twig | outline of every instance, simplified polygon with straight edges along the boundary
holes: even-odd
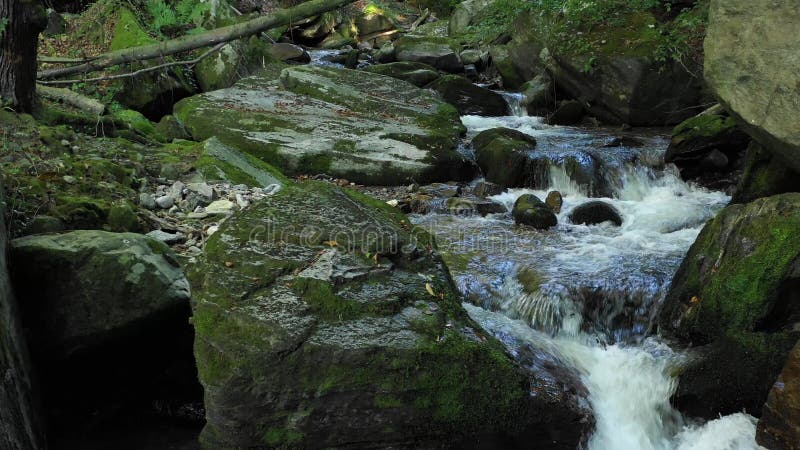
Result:
[[[142,74],[175,66],[183,65],[194,66],[202,60],[207,57],[223,48],[228,43],[222,42],[205,52],[196,59],[183,61],[177,61],[146,68],[140,69],[136,71],[123,74],[110,75],[106,76],[83,79],[44,81],[37,81],[38,84],[47,86],[56,85],[70,85],[78,83],[106,81],[124,78],[134,77]]]

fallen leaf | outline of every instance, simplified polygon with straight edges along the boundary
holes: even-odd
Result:
[[[427,292],[432,296],[434,296],[435,298],[436,295],[431,284],[432,283],[426,283],[425,287]]]
[[[224,263],[226,267],[230,268],[234,266],[234,263],[231,261],[227,261]]]

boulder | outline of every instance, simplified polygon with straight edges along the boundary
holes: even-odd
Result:
[[[37,235],[12,240],[10,258],[13,263],[12,280],[18,295],[34,363],[39,370],[43,386],[42,395],[53,435],[74,433],[87,425],[90,416],[95,421],[125,405],[155,398],[159,391],[155,385],[176,365],[192,368],[189,284],[169,247],[158,240],[132,233],[114,233],[86,230],[54,235]],[[179,384],[188,389],[196,384],[191,368]]]
[[[441,75],[434,67],[423,63],[413,62],[393,62],[391,63],[368,66],[365,70],[399,79],[407,82],[419,87],[423,87],[439,79]]]
[[[307,63],[311,61],[310,55],[308,53],[303,47],[293,44],[287,43],[274,43],[269,46],[269,54],[276,60],[289,62],[288,61],[303,63]]]
[[[503,188],[520,186],[523,181],[526,157],[526,153],[535,149],[536,143],[535,138],[513,129],[503,128],[494,128],[480,133],[472,141],[476,156],[476,160],[482,171],[487,181],[495,183]]]
[[[287,186],[267,202],[261,202],[226,221],[207,243],[200,287],[195,293],[196,353],[200,379],[205,388],[207,423],[199,440],[208,448],[301,447],[339,447],[354,443],[364,447],[437,447],[464,444],[534,445],[544,448],[573,448],[580,443],[580,416],[554,387],[531,397],[529,373],[513,362],[500,343],[480,329],[463,310],[460,299],[429,234],[409,224],[405,216],[383,202],[326,183],[309,182]]]
[[[358,35],[361,37],[368,37],[375,34],[395,29],[394,25],[390,19],[384,15],[379,13],[366,13],[361,15],[356,19],[355,24],[358,30]]]
[[[572,125],[576,125],[580,123],[584,116],[584,106],[580,101],[574,100],[567,100],[560,103],[552,113],[548,115],[547,122],[552,125],[563,125],[567,126]]]
[[[759,198],[790,192],[800,192],[800,175],[788,165],[779,157],[767,151],[757,141],[752,141],[747,149],[745,158],[744,169],[731,201],[733,203],[747,203]]]
[[[451,36],[456,36],[465,32],[469,26],[479,23],[481,14],[489,5],[493,3],[493,0],[467,0],[458,4],[453,11],[448,22],[448,34]]]
[[[7,233],[3,203],[0,207],[0,371],[3,375],[3,381],[0,386],[0,448],[11,450],[46,449],[42,423],[36,407],[32,375],[33,371],[20,317],[8,272],[8,264],[6,259]]]
[[[412,35],[408,34],[394,41],[395,54],[397,61],[421,62],[434,67],[439,70],[452,73],[461,73],[464,69],[464,65],[460,60],[458,54],[459,49],[457,45],[448,38],[444,37]]]
[[[680,169],[682,178],[699,182],[706,186],[716,178],[729,174],[741,166],[740,162],[750,139],[736,124],[735,120],[719,107],[714,107],[698,115],[686,120],[674,128],[670,144],[664,157],[666,163],[673,163]]]
[[[530,226],[537,229],[547,229],[557,225],[557,218],[551,208],[537,197],[531,194],[524,194],[516,200],[512,210],[512,216],[516,223]]]
[[[555,89],[552,78],[546,74],[541,74],[526,82],[520,88],[523,98],[519,105],[525,108],[529,115],[536,116],[545,116],[556,107],[555,98]]]
[[[261,69],[277,60],[284,60],[283,56],[275,51],[273,47],[286,44],[275,44],[271,46],[254,36],[248,39],[243,39],[226,44],[223,48],[199,62],[195,67],[195,76],[202,91],[207,92],[232,86],[237,81],[242,78],[258,72]]]
[[[288,181],[278,170],[254,156],[225,145],[216,138],[212,137],[202,143],[202,150],[194,165],[195,169],[202,175],[205,180],[217,182],[221,181],[233,184],[242,184],[252,187],[260,187],[264,188],[274,185],[281,186]]]
[[[563,204],[563,198],[562,194],[558,191],[550,191],[546,197],[545,202],[553,211],[554,213],[559,214],[561,211]]]
[[[800,35],[796,32],[800,17],[800,10],[794,0],[733,0],[729,1],[715,0],[711,2],[705,47],[705,80],[721,103],[737,120],[739,126],[769,151],[777,155],[794,170],[800,172],[800,123],[797,119],[797,112],[800,108],[800,87],[797,83],[797,68],[800,64]]]
[[[712,418],[746,409],[751,414],[759,415],[772,383],[777,377],[790,350],[800,335],[796,325],[800,318],[800,302],[798,298],[800,279],[800,194],[791,193],[758,199],[746,205],[730,205],[706,225],[689,251],[673,280],[658,320],[660,333],[679,344],[692,345],[696,354],[682,370],[678,389],[673,400],[678,407],[691,415]]]
[[[301,66],[284,69],[277,83],[268,77],[252,77],[242,80],[231,88],[189,98],[176,105],[175,114],[197,141],[216,136],[223,143],[256,157],[288,174],[325,174],[363,184],[399,185],[411,181],[423,182],[469,179],[475,173],[474,166],[456,150],[459,137],[463,130],[457,110],[440,100],[434,93],[415,88],[402,81],[370,72],[324,67]]]
[[[576,207],[570,212],[569,217],[571,223],[575,224],[594,225],[606,222],[612,222],[617,226],[621,226],[623,221],[620,212],[612,205],[603,201],[588,201]]]
[[[510,114],[509,106],[503,96],[491,90],[476,85],[462,76],[454,75],[450,75],[439,78],[428,87],[439,93],[445,101],[456,107],[461,115],[500,116],[505,116]]]
[[[800,341],[792,350],[780,375],[770,391],[763,413],[757,428],[757,442],[764,447],[775,450],[797,450],[800,446]]]
[[[26,328],[31,329],[31,346],[37,354],[51,361],[63,360],[74,354],[88,351],[108,344],[122,333],[134,331],[147,333],[147,323],[157,323],[164,315],[186,313],[189,299],[189,285],[171,250],[160,242],[137,234],[82,230],[61,234],[28,236],[12,241],[10,257],[14,264],[12,275],[26,322]]]

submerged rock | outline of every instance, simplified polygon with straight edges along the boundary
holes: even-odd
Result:
[[[557,218],[552,209],[537,197],[531,194],[524,194],[517,199],[512,210],[512,215],[516,223],[530,226],[537,229],[547,229],[557,225]]]
[[[800,17],[796,2],[792,0],[728,0],[730,1],[711,1],[705,46],[705,80],[722,104],[737,120],[738,125],[767,149],[777,155],[793,170],[800,172],[800,123],[797,119],[797,113],[800,108],[800,87],[797,83],[797,68],[800,63],[800,35],[796,32]]]
[[[286,187],[270,199],[228,220],[208,242],[195,310],[196,345],[199,373],[206,392],[207,423],[200,440],[209,448],[266,446],[271,447],[339,446],[355,442],[362,446],[433,447],[463,443],[526,445],[553,448],[574,448],[580,441],[580,415],[569,406],[547,395],[530,395],[528,374],[513,362],[500,345],[468,317],[428,233],[412,226],[403,215],[384,203],[328,184],[308,182]]]
[[[796,326],[800,319],[800,303],[797,299],[800,280],[800,194],[783,194],[759,199],[745,205],[730,205],[705,226],[680,267],[672,283],[659,318],[660,333],[682,344],[694,346],[697,356],[683,369],[674,402],[681,409],[692,415],[710,418],[745,410],[758,416],[773,381],[779,373],[789,351],[800,336]]]
[[[772,388],[770,392],[757,429],[757,442],[761,445],[774,450],[795,450],[800,448],[800,343],[799,341],[790,354],[782,371]]]
[[[561,209],[563,205],[563,199],[562,194],[558,191],[550,191],[546,197],[545,202],[556,214],[560,213]]]
[[[623,221],[619,212],[613,205],[603,201],[589,201],[578,206],[573,209],[569,216],[570,221],[574,224],[594,225],[606,222],[612,222],[617,226],[621,226]]]
[[[214,135],[223,143],[254,156],[290,174],[325,174],[363,184],[404,184],[412,180],[420,182],[470,179],[474,173],[473,164],[457,152],[456,145],[463,128],[456,110],[440,100],[433,93],[412,87],[404,82],[388,77],[363,71],[317,67],[296,67],[283,70],[279,84],[268,78],[253,77],[242,80],[231,88],[188,98],[176,105],[175,113],[195,139],[206,139]]]
[[[462,76],[454,75],[448,75],[440,78],[432,83],[429,87],[439,93],[445,101],[456,107],[461,115],[500,116],[509,115],[510,111],[509,107],[503,96],[491,90],[476,85]]]

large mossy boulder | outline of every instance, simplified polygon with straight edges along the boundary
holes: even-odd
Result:
[[[411,180],[420,182],[470,179],[474,173],[473,165],[457,151],[457,142],[463,130],[457,110],[439,99],[435,93],[416,88],[400,80],[363,71],[317,67],[296,67],[283,70],[279,82],[257,76],[243,79],[231,88],[207,93],[181,101],[175,108],[175,116],[181,120],[194,138],[200,140],[216,136],[223,143],[255,156],[289,175],[323,173],[363,184],[401,184]]]
[[[278,170],[254,156],[225,145],[216,138],[211,138],[201,143],[202,149],[194,165],[197,172],[203,176],[204,180],[217,182],[222,181],[234,184],[244,184],[251,187],[260,187],[264,188],[274,185],[281,186],[289,181]]]
[[[140,112],[149,118],[157,120],[164,115],[168,114],[175,102],[198,91],[193,83],[192,72],[184,67],[148,71],[135,76],[112,82],[115,100],[126,107]],[[109,49],[111,52],[143,45],[154,44],[159,42],[142,28],[136,16],[127,6],[117,6],[111,2],[102,2],[109,10],[105,19],[115,23]],[[132,62],[132,69],[136,70],[150,68],[164,63],[162,61]]]
[[[423,63],[402,61],[404,62],[395,62],[384,64],[379,64],[368,66],[365,70],[399,79],[407,82],[419,87],[423,87],[439,79],[441,75],[434,67]]]
[[[520,186],[523,180],[527,152],[534,150],[536,145],[536,139],[516,130],[505,128],[495,128],[481,132],[471,141],[475,151],[477,163],[481,169],[486,180],[499,185],[503,188]]]
[[[762,198],[745,205],[730,205],[705,226],[677,272],[667,296],[659,320],[659,333],[686,345],[691,344],[697,357],[691,360],[680,375],[680,382],[674,401],[678,407],[693,415],[709,418],[744,410],[758,415],[772,384],[783,366],[786,356],[800,335],[795,327],[800,317],[800,194],[792,193]]]
[[[202,91],[206,92],[229,87],[242,78],[256,73],[277,60],[270,45],[257,37],[253,36],[248,39],[234,41],[223,46],[220,50],[199,62],[195,68],[195,76]]]
[[[458,53],[460,49],[456,43],[447,37],[418,35],[414,34],[410,34],[397,39],[394,43],[395,53],[397,61],[418,62],[427,64],[434,67],[439,70],[452,73],[462,73],[464,70],[464,66],[459,57]]]
[[[36,408],[31,363],[20,317],[8,272],[6,253],[8,239],[4,216],[4,207],[0,206],[0,371],[3,375],[3,381],[0,386],[0,448],[11,450],[46,449],[42,425]]]
[[[456,36],[467,31],[469,26],[478,24],[482,16],[482,14],[494,0],[466,0],[458,4],[453,11],[448,22],[448,34],[451,36]]]
[[[354,443],[366,447],[436,447],[475,443],[529,445],[545,448],[574,448],[580,440],[579,415],[562,401],[557,390],[543,395],[530,395],[528,373],[513,362],[502,346],[468,317],[429,234],[413,226],[398,210],[349,190],[316,181],[289,185],[269,199],[229,219],[209,240],[202,268],[203,278],[195,290],[196,354],[200,379],[205,388],[207,423],[200,440],[206,448],[286,447],[339,447]]]
[[[799,341],[790,354],[782,371],[771,390],[757,429],[757,442],[767,448],[777,450],[796,450],[800,445],[800,343]]]
[[[184,389],[192,389],[194,376],[191,347],[192,337],[190,325],[189,284],[170,249],[163,242],[138,234],[86,230],[58,234],[29,236],[13,240],[11,244],[12,282],[17,293],[33,361],[38,370],[42,387],[40,392],[49,420],[49,430],[54,437],[79,433],[94,420],[100,420],[126,406],[157,398],[161,393],[157,386],[172,371],[181,366],[187,373],[178,384]]]
[[[31,332],[31,346],[38,355],[56,361],[105,345],[120,335],[137,330],[141,333],[149,333],[147,322],[157,323],[163,316],[173,314],[186,314],[189,297],[189,285],[172,252],[165,244],[139,234],[81,230],[62,234],[30,236],[12,240],[10,257],[13,264],[12,279],[20,300],[26,326]]]
[[[797,119],[797,113],[800,109],[800,86],[797,82],[797,68],[800,64],[800,35],[797,31],[800,20],[800,9],[794,0],[713,0],[710,7],[708,30],[705,42],[705,79],[723,106],[737,118],[741,127],[768,150],[779,156],[795,171],[800,171],[800,123]]]
[[[588,106],[588,113],[607,123],[639,126],[676,124],[693,115],[693,109],[702,99],[702,80],[691,73],[682,62],[669,60],[663,62],[656,57],[662,40],[657,27],[658,21],[651,12],[623,12],[613,25],[599,25],[585,32],[581,39],[590,44],[584,49],[577,49],[561,44],[552,45],[539,56],[560,90]],[[526,35],[533,41],[542,39],[535,28],[528,30]],[[523,24],[526,17],[538,14],[534,11],[523,15],[520,20]]]
[[[737,125],[735,120],[726,113],[718,104],[698,115],[684,121],[674,128],[670,144],[664,157],[665,162],[674,164],[680,169],[682,178],[699,182],[704,185],[708,185],[721,176],[725,176],[736,170],[741,168],[744,155],[750,139]]]
[[[746,203],[759,198],[790,192],[800,192],[800,174],[792,169],[789,165],[785,164],[782,158],[766,150],[756,141],[751,141],[746,153],[743,172],[732,198],[731,203]]]
[[[429,87],[439,93],[446,102],[456,107],[461,115],[498,116],[505,116],[510,114],[510,108],[502,95],[489,89],[478,86],[460,75],[447,75],[433,82]]]

